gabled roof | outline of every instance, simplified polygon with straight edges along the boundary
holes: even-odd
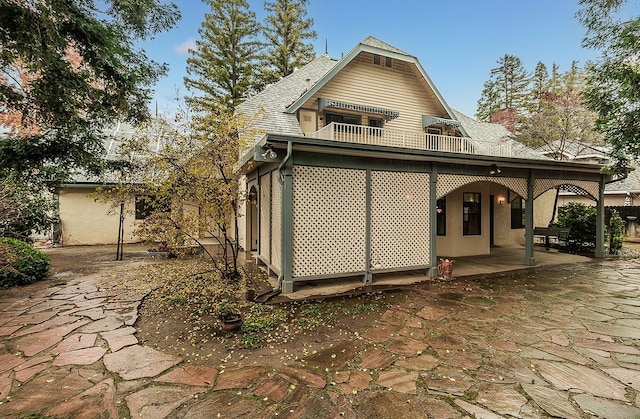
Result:
[[[416,66],[418,71],[434,94],[449,116],[453,119],[454,113],[435,86],[426,72],[419,62],[417,58],[403,51],[373,37],[369,36],[362,41],[352,50],[346,55],[328,72],[309,89],[296,100],[287,108],[286,112],[292,114],[296,111],[308,100],[324,86],[348,64],[362,52],[367,52],[381,55],[388,56],[394,59],[411,63]]]
[[[607,147],[584,143],[579,141],[563,141],[557,140],[542,146],[537,150],[546,155],[560,153],[564,155],[567,160],[576,160],[592,158],[608,159],[608,153],[609,151]]]
[[[255,115],[261,112],[265,113],[256,124],[256,128],[269,132],[276,132],[285,134],[304,135],[295,115],[290,113],[286,113],[287,108],[302,95],[311,88],[336,65],[337,61],[323,55],[284,78],[270,85],[238,106],[238,111],[246,115]]]

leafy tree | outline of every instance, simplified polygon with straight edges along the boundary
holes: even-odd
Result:
[[[578,12],[578,18],[588,31],[582,43],[588,47],[599,48],[602,53],[601,59],[590,66],[586,95],[586,105],[598,114],[596,125],[597,129],[604,133],[607,140],[611,145],[613,162],[611,170],[617,173],[624,173],[632,160],[637,159],[640,155],[640,123],[640,68],[638,61],[640,50],[640,16],[622,20],[618,13],[627,0],[581,0],[582,9]]]
[[[196,46],[187,61],[187,76],[183,80],[188,90],[193,91],[195,95],[187,99],[189,104],[197,110],[218,109],[233,112],[238,104],[242,102],[252,90],[256,82],[255,68],[261,45],[258,40],[259,27],[254,12],[250,11],[246,0],[206,0],[212,11],[206,15],[199,32],[201,39],[196,41]]]
[[[0,138],[0,164],[6,177],[8,171],[20,173],[26,178],[59,179],[74,168],[82,168],[98,172],[101,168],[99,158],[102,145],[99,133],[102,126],[115,119],[138,121],[148,116],[147,103],[150,98],[150,86],[166,71],[166,67],[149,60],[144,52],[133,48],[134,39],[152,38],[158,32],[172,27],[179,17],[175,4],[161,5],[158,0],[123,1],[109,0],[102,2],[72,0],[64,1],[42,0],[27,1],[5,0],[0,6],[0,108],[5,115],[3,124],[10,120],[11,130]]]
[[[317,34],[312,28],[314,19],[306,18],[308,0],[277,0],[270,2],[265,2],[265,9],[268,14],[263,27],[263,33],[266,40],[266,51],[262,57],[264,64],[261,77],[263,84],[273,83],[292,73],[295,68],[299,68],[313,60],[315,56],[313,45],[304,41],[316,39]]]
[[[150,136],[159,129],[141,128],[138,134],[122,142],[118,155],[124,169],[116,174],[117,179],[112,187],[101,190],[102,199],[117,205],[130,202],[133,195],[143,194],[149,197],[150,213],[135,234],[150,242],[159,243],[168,250],[177,254],[193,245],[199,246],[210,258],[216,271],[226,278],[235,279],[239,277],[238,265],[239,245],[235,237],[238,227],[237,222],[239,203],[243,198],[240,193],[235,164],[245,142],[240,132],[252,135],[243,117],[221,110],[190,115],[187,110],[181,110],[171,123],[161,120],[153,122],[163,126],[164,135],[159,148],[151,154],[149,145],[159,139]],[[205,245],[204,237],[215,239],[223,255],[219,258]],[[131,212],[135,209],[130,204],[125,210]]]
[[[534,90],[534,94],[538,96],[538,110],[529,115],[523,122],[518,140],[529,146],[536,148],[541,147],[550,152],[560,160],[567,150],[577,155],[586,150],[591,146],[602,144],[602,138],[594,129],[594,123],[596,115],[582,104],[582,95],[584,87],[584,73],[573,63],[571,69],[562,75],[556,75],[555,88],[550,84],[541,91]]]
[[[529,92],[528,90],[530,81],[529,75],[523,66],[521,61],[518,57],[508,54],[506,54],[496,62],[500,65],[490,71],[490,79],[485,83],[482,98],[478,103],[478,107],[477,114],[480,120],[489,121],[490,116],[496,109],[509,108],[515,109],[518,119],[527,114],[526,105]]]
[[[27,240],[31,233],[38,230],[44,230],[50,226],[52,222],[53,205],[49,195],[41,193],[40,189],[26,182],[16,180],[12,177],[8,177],[0,179],[0,220],[0,237],[7,237],[16,238],[22,240]]]

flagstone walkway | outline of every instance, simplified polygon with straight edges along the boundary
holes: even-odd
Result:
[[[125,268],[110,269],[72,279],[22,298],[0,296],[0,417],[15,417],[36,412],[56,417],[103,418],[318,417],[381,417],[486,418],[585,417],[640,418],[640,261],[606,261],[519,275],[413,286],[406,301],[387,310],[374,327],[357,337],[336,337],[334,345],[297,361],[284,360],[279,365],[263,365],[249,357],[243,367],[221,370],[212,366],[194,366],[177,357],[137,344],[135,325],[141,300],[150,291],[147,284],[128,281]]]

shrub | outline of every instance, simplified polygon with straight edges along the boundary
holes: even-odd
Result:
[[[39,250],[24,242],[11,238],[0,238],[0,288],[7,288],[16,285],[26,285],[41,280],[46,276],[51,264],[49,256]]]
[[[558,208],[558,220],[557,224],[561,227],[570,228],[568,240],[568,246],[570,250],[577,251],[589,251],[594,249],[596,245],[595,241],[596,233],[596,208],[581,203],[575,202],[571,202],[564,206]]]
[[[614,255],[618,255],[623,246],[624,238],[624,229],[625,223],[622,219],[619,213],[614,208],[611,211],[608,229],[609,239],[609,253]]]

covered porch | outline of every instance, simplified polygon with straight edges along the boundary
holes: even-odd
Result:
[[[534,251],[535,265],[526,266],[521,263],[525,253],[525,246],[512,246],[510,247],[493,247],[490,254],[455,258],[453,274],[453,280],[470,279],[495,275],[523,272],[536,269],[548,269],[564,265],[590,262],[596,260],[592,257],[554,251],[547,251],[544,247],[536,246]],[[302,282],[297,284],[294,293],[278,296],[276,300],[283,301],[291,300],[296,301],[342,295],[356,294],[404,287],[418,283],[443,281],[426,276],[424,270],[397,272],[377,275],[374,283],[369,285],[363,284],[360,277],[351,277]],[[269,276],[269,281],[272,285],[277,286],[277,276]]]

